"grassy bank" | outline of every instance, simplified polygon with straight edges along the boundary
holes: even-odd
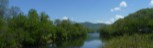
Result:
[[[153,38],[153,35],[140,35],[136,34],[138,35],[127,36],[129,35],[121,36],[123,37],[114,38],[106,43],[104,47],[105,48],[153,48],[153,40],[152,42]]]

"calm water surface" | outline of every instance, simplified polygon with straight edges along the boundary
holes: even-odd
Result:
[[[87,38],[73,39],[75,40],[65,41],[60,42],[62,43],[57,43],[56,45],[56,48],[101,48],[103,44],[102,40],[101,42],[99,35],[100,37],[99,33],[95,32],[93,33],[88,33]],[[51,48],[55,48],[55,47],[51,47]]]
[[[48,47],[44,46],[46,47],[28,47],[29,48],[101,48],[103,46],[103,42],[100,40],[100,36],[98,32],[93,32],[95,33],[88,33],[87,37],[84,38],[84,37],[76,39],[65,41],[60,41],[56,42],[53,46],[52,44]],[[26,48],[27,48],[27,47],[26,47]]]
[[[98,48],[102,47],[103,44],[102,41],[101,42],[99,35],[100,37],[99,33],[88,33],[88,37],[86,41],[85,41],[83,46],[80,48]]]

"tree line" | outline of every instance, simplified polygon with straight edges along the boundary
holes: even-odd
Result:
[[[29,14],[24,14],[23,11],[22,13],[18,7],[8,7],[8,0],[0,0],[0,48],[20,48],[26,46],[36,46],[43,45],[52,44],[57,41],[69,40],[72,39],[81,37],[86,36],[87,30],[88,32],[87,28],[86,28],[82,25],[78,23],[73,22],[69,20],[61,20],[57,19],[56,21],[52,21],[47,14],[43,12],[39,13],[34,9],[30,9],[28,13]]]

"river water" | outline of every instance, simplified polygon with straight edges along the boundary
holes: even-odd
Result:
[[[102,48],[103,44],[104,43],[100,40],[100,36],[98,32],[93,32],[95,33],[88,33],[86,38],[81,38],[67,41],[63,41],[60,43],[58,43],[56,44],[56,48]],[[51,48],[55,48],[55,47],[51,47]]]
[[[65,41],[59,41],[53,45],[49,45],[49,47],[47,46],[42,47],[44,46],[41,47],[24,47],[27,48],[102,48],[103,44],[103,43],[100,39],[100,34],[97,32],[92,32],[94,33],[89,33],[88,32],[87,37],[83,37],[71,40]]]
[[[100,41],[100,37],[99,33],[95,32],[96,33],[88,33],[88,38],[87,39],[84,43],[84,45],[80,48],[101,48],[103,44],[101,40]]]

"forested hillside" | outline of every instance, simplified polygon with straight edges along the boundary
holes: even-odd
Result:
[[[153,47],[152,42],[153,44],[152,40],[153,34],[153,8],[145,8],[147,9],[142,9],[134,13],[130,14],[123,19],[120,19],[116,21],[116,22],[111,25],[105,27],[101,29],[101,37],[105,38],[109,38],[112,39],[107,45],[106,43],[106,48],[112,48],[110,47],[119,48],[119,47],[126,48],[132,48],[130,47],[135,48],[151,48]],[[117,45],[112,45],[115,44]]]

